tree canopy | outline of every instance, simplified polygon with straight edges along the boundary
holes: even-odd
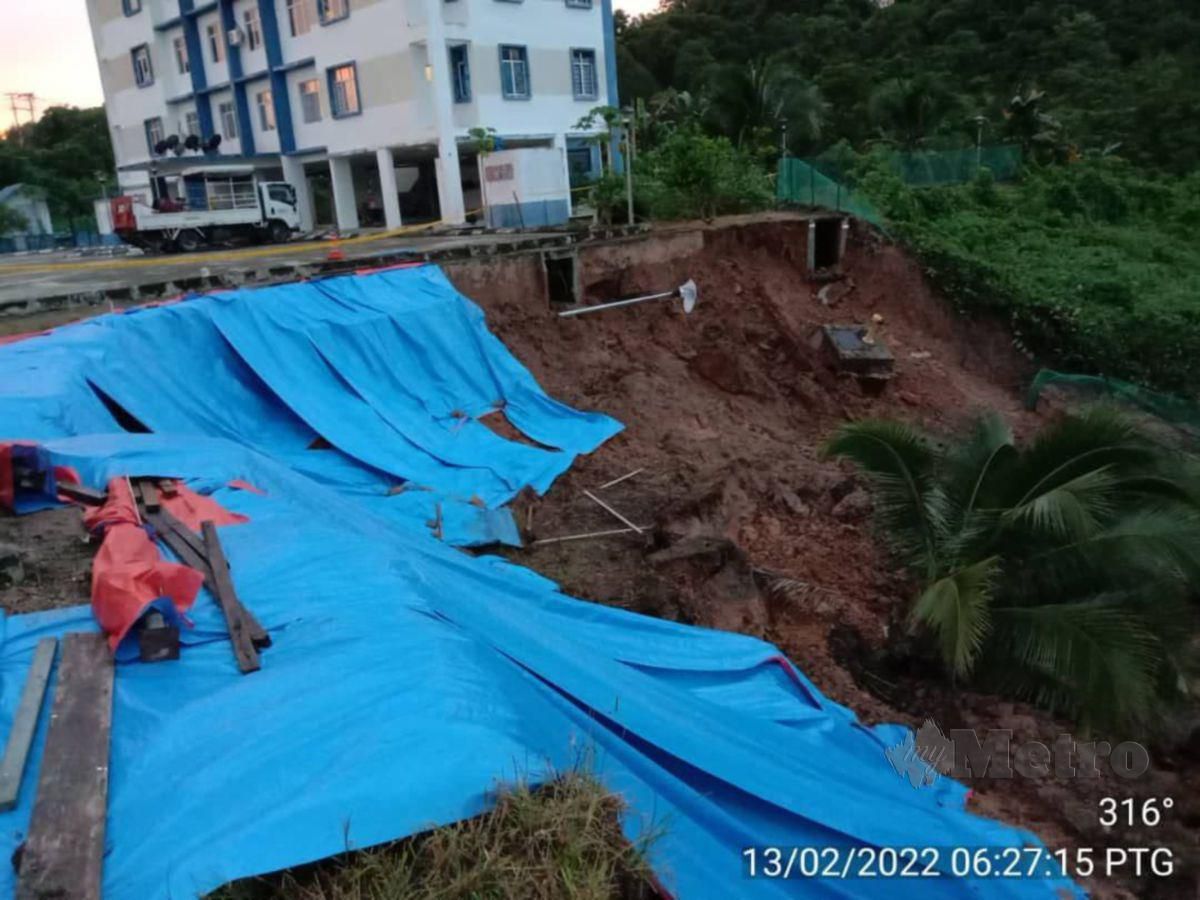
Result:
[[[91,221],[93,200],[101,195],[101,182],[115,183],[113,154],[104,109],[100,107],[81,109],[70,107],[51,107],[36,122],[13,127],[0,140],[0,186],[23,183],[39,187],[44,191],[57,227],[71,228],[77,219]]]
[[[766,131],[777,148],[784,119],[792,152],[808,152],[843,139],[860,147],[879,141],[908,148],[973,144],[982,122],[984,142],[1024,141],[1050,126],[1061,143],[1078,153],[1119,145],[1121,155],[1140,165],[1178,172],[1194,169],[1200,161],[1200,5],[1168,0],[901,0],[881,9],[873,0],[664,0],[661,12],[618,22],[618,59],[621,99],[628,103],[669,88],[712,97],[712,125],[732,140],[744,142]],[[1013,102],[1037,94],[1036,110]],[[769,68],[771,90],[763,90]]]

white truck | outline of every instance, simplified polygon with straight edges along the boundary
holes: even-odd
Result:
[[[142,197],[124,196],[111,199],[112,229],[127,243],[155,252],[192,251],[206,245],[226,245],[233,242],[286,242],[300,226],[295,189],[286,182],[260,181],[253,168],[192,169],[170,176],[157,176],[152,179],[154,197],[148,204]]]

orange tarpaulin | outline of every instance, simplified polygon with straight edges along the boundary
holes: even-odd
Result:
[[[84,520],[89,532],[103,534],[103,542],[93,564],[92,583],[92,607],[95,618],[108,637],[109,646],[114,652],[133,626],[153,603],[166,598],[180,618],[191,608],[203,583],[203,574],[187,566],[164,560],[140,520],[128,479],[120,477],[109,480],[105,505],[86,509]],[[202,521],[212,521],[218,525],[237,524],[247,521],[246,517],[229,512],[210,498],[200,495],[180,484],[174,484],[161,495],[162,506],[190,528],[198,530]]]

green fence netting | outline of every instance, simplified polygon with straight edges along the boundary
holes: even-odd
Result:
[[[1047,369],[1041,369],[1034,378],[1026,398],[1027,409],[1035,409],[1041,393],[1046,387],[1054,385],[1067,386],[1128,403],[1171,424],[1200,431],[1200,407],[1193,401],[1183,397],[1154,391],[1130,382],[1110,377],[1063,373]]]
[[[896,153],[889,158],[889,162],[898,175],[908,184],[915,187],[960,184],[974,180],[981,168],[989,169],[996,181],[1009,181],[1017,177],[1022,161],[1021,147],[1014,145],[998,145],[988,147],[938,151],[923,151]]]
[[[979,148],[974,147],[946,150],[931,150],[889,153],[882,157],[897,175],[907,184],[914,187],[925,187],[961,184],[973,181],[982,167],[988,169],[996,181],[1010,181],[1018,176],[1022,162],[1021,148],[1016,145],[995,145]],[[844,185],[853,185],[855,181],[853,170],[845,168],[857,164],[857,158],[848,159],[834,148],[822,154],[804,161],[831,179]]]
[[[988,147],[933,151],[898,152],[888,155],[887,161],[901,179],[913,187],[928,187],[966,183],[974,180],[981,168],[989,169],[996,181],[1008,181],[1017,177],[1022,161],[1021,148],[1015,145],[997,145]],[[780,160],[776,185],[777,199],[782,202],[847,212],[883,228],[883,218],[871,204],[851,187],[854,180],[850,172],[843,170],[835,156],[807,159],[787,157]]]
[[[807,162],[797,158],[786,157],[780,160],[776,182],[776,196],[779,201],[804,206],[829,209],[848,213],[884,228],[884,218],[869,202],[845,186],[823,174]]]

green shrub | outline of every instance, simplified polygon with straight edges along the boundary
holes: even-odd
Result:
[[[1194,312],[1200,292],[1200,250],[1189,224],[1200,225],[1200,175],[1173,181],[1149,177],[1118,159],[1089,159],[1069,166],[1034,167],[1012,186],[989,185],[985,175],[963,186],[915,189],[876,169],[860,178],[860,189],[877,205],[921,261],[932,282],[964,313],[985,313],[1007,319],[1019,347],[1058,368],[1120,377],[1160,388],[1195,393],[1200,380],[1200,317]]]
[[[658,219],[703,218],[767,208],[772,204],[771,182],[765,171],[724,137],[710,137],[691,127],[676,130],[652,150],[639,156],[635,169],[639,205],[644,207],[651,217]]]

